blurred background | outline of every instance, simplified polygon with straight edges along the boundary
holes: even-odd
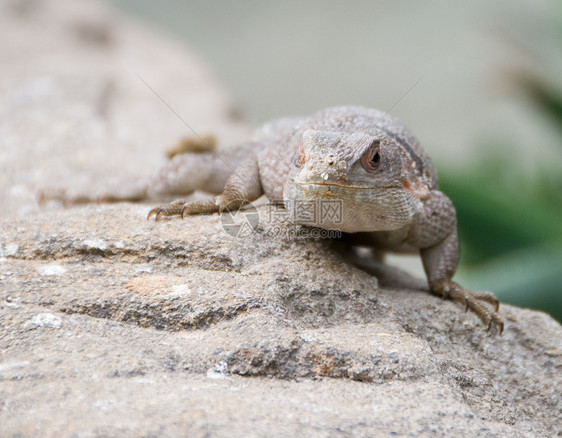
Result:
[[[305,115],[328,106],[354,104],[390,111],[412,129],[433,158],[439,172],[441,188],[452,198],[458,212],[462,247],[461,264],[457,278],[465,287],[491,290],[504,302],[545,310],[562,322],[562,2],[554,0],[519,0],[455,2],[440,0],[429,2],[403,1],[297,1],[269,2],[248,1],[106,0],[185,44],[207,62],[238,103],[240,114],[253,124],[288,115]]]

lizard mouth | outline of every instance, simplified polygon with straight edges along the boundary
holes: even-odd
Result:
[[[324,189],[331,192],[332,188],[336,190],[341,189],[349,189],[364,190],[368,190],[372,188],[367,187],[363,187],[347,185],[330,183],[322,183],[318,182],[312,183],[297,182],[299,186],[314,188]]]

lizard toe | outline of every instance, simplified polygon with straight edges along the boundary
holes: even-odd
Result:
[[[160,220],[163,217],[168,217],[178,215],[180,215],[182,211],[186,201],[180,200],[176,200],[167,205],[163,206],[159,206],[152,209],[148,212],[147,220],[150,220],[151,217],[154,216],[156,221]]]

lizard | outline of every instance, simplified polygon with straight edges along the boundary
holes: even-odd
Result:
[[[420,253],[430,293],[462,303],[471,310],[490,328],[494,326],[502,335],[504,324],[499,312],[499,301],[491,292],[472,292],[452,280],[459,262],[459,242],[455,207],[449,198],[439,190],[437,173],[430,157],[407,127],[398,119],[382,111],[356,106],[343,106],[324,109],[308,117],[278,119],[263,126],[253,140],[216,152],[213,136],[198,136],[194,139],[184,139],[169,154],[170,159],[152,179],[138,184],[113,188],[105,195],[94,197],[66,193],[42,194],[39,199],[60,198],[64,203],[137,201],[167,195],[187,195],[199,189],[217,195],[214,199],[189,201],[180,199],[151,209],[147,219],[213,213],[237,210],[265,195],[270,201],[284,206],[294,223],[343,233],[348,244],[372,248],[376,258],[381,260],[385,252]],[[312,222],[309,215],[304,222],[297,210],[300,202],[338,201],[342,215],[321,217]]]
[[[305,224],[328,230],[338,230],[349,236],[351,243],[374,248],[378,254],[386,252],[419,252],[427,279],[430,293],[461,302],[480,317],[490,330],[493,324],[502,335],[504,324],[499,314],[499,301],[491,292],[472,292],[452,280],[459,261],[459,246],[456,211],[450,199],[439,190],[437,174],[432,161],[419,142],[400,120],[379,110],[355,106],[326,108],[308,117],[280,119],[264,126],[258,139],[238,147],[238,159],[216,157],[205,164],[213,164],[204,171],[205,178],[193,178],[188,185],[184,179],[182,189],[189,191],[201,188],[217,192],[217,185],[222,185],[225,166],[231,170],[222,190],[214,199],[193,201],[177,200],[150,210],[147,219],[210,213],[236,210],[264,195],[271,201],[282,201],[296,225],[300,223],[297,209],[299,201],[321,202],[326,200],[341,202],[341,216],[338,221],[320,217],[313,224],[308,216]],[[156,181],[161,193],[178,186],[178,163],[173,163],[160,173]],[[196,155],[189,155],[190,165],[196,169]],[[235,168],[227,164],[237,163]]]

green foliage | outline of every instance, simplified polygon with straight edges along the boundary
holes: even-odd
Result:
[[[562,242],[562,201],[557,194],[552,193],[552,187],[543,182],[519,187],[510,182],[503,182],[497,178],[497,173],[490,169],[481,169],[469,174],[441,175],[440,187],[455,203],[459,221],[459,232],[463,246],[463,256],[466,262],[473,263],[480,262],[516,251],[558,240]],[[512,169],[515,174],[517,169]]]

